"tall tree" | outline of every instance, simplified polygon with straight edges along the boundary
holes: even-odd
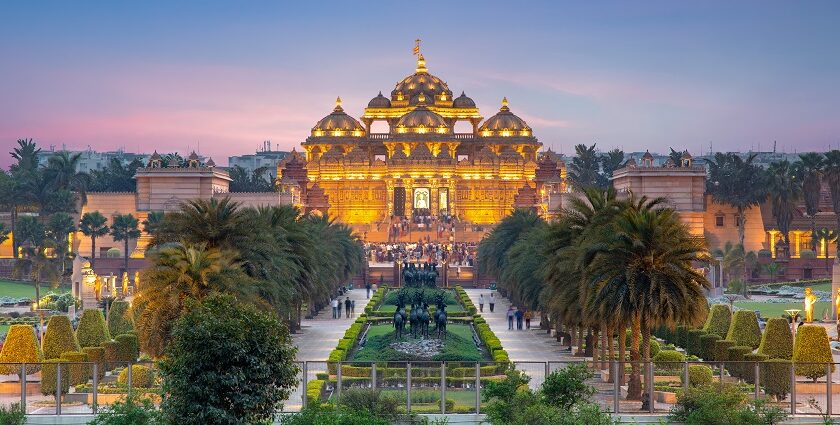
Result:
[[[824,178],[830,190],[833,209],[837,223],[836,231],[840,232],[840,150],[833,150],[825,154],[824,173]],[[840,243],[838,243],[838,248],[840,248]],[[840,256],[838,256],[838,261],[840,261]]]
[[[136,179],[134,178],[137,169],[143,167],[143,163],[139,159],[135,159],[127,164],[123,164],[123,161],[118,158],[112,158],[106,167],[100,170],[92,170],[90,174],[90,180],[89,191],[94,192],[136,192]]]
[[[95,271],[96,249],[96,238],[109,234],[110,230],[106,217],[97,211],[93,211],[84,214],[81,219],[79,229],[83,234],[91,239],[91,254],[90,258],[91,266]]]
[[[124,241],[124,250],[123,254],[124,260],[124,271],[128,272],[129,244],[130,240],[139,238],[141,234],[140,230],[138,228],[138,220],[131,214],[127,214],[123,215],[118,215],[114,217],[111,227],[111,234],[115,242],[116,241]]]
[[[147,218],[143,220],[142,225],[143,225],[143,229],[146,233],[154,238],[160,234],[163,224],[164,226],[165,213],[161,211],[155,211],[148,213]]]
[[[230,192],[270,192],[274,190],[273,185],[269,176],[267,176],[268,167],[258,167],[250,173],[241,166],[237,165],[230,169],[230,176],[232,180],[230,183]]]
[[[18,248],[21,244],[17,236],[16,227],[19,211],[24,207],[37,203],[40,190],[41,175],[38,170],[38,158],[41,151],[31,139],[18,139],[17,146],[10,154],[16,162],[11,165],[10,172],[13,183],[9,190],[9,196],[5,200],[9,205],[11,213],[11,228],[13,244],[14,257],[18,258]]]
[[[40,283],[43,272],[46,271],[48,276],[55,275],[53,268],[50,267],[50,260],[46,255],[45,251],[50,245],[50,240],[47,238],[45,226],[35,217],[29,216],[25,216],[20,219],[17,227],[18,239],[22,249],[23,254],[23,258],[16,262],[16,272],[20,272],[28,276],[35,288],[36,300],[40,300]]]
[[[817,251],[816,224],[816,215],[818,211],[823,178],[823,166],[824,158],[822,154],[813,152],[799,155],[800,159],[794,164],[802,184],[803,194],[805,202],[806,212],[811,220],[811,249],[816,252]]]
[[[721,259],[721,266],[727,281],[722,283],[727,284],[734,279],[742,278],[743,276],[746,259],[746,255],[743,246],[735,244],[728,240],[722,249],[718,248],[713,251],[714,256]],[[743,284],[744,297],[748,298],[747,284]]]
[[[600,159],[602,171],[601,176],[601,182],[600,187],[605,188],[610,186],[614,171],[622,167],[624,163],[624,152],[621,150],[616,148],[611,150],[605,154],[601,155]]]
[[[6,229],[5,223],[0,222],[0,245],[1,245],[7,241],[9,237],[9,230]]]
[[[50,216],[46,226],[47,235],[54,243],[53,250],[55,261],[59,263],[62,277],[64,277],[68,261],[72,261],[72,248],[69,244],[69,235],[76,230],[76,226],[73,217],[69,214],[65,212],[59,212]]]
[[[682,158],[683,152],[674,150],[671,146],[670,148],[669,159],[673,162],[673,166],[676,167],[681,167],[682,165]]]
[[[596,143],[588,147],[583,144],[579,144],[574,147],[576,155],[569,166],[569,178],[574,186],[579,189],[597,186],[600,168],[599,163],[599,158],[596,149]]]
[[[45,180],[48,186],[48,190],[63,190],[77,193],[83,205],[86,202],[86,195],[89,182],[89,177],[87,173],[78,171],[81,157],[81,153],[71,154],[65,151],[61,151],[50,157],[44,171]]]
[[[802,195],[802,183],[795,170],[788,161],[784,160],[771,163],[767,171],[767,179],[769,195],[774,216],[778,227],[783,236],[784,244],[784,249],[787,257],[790,255],[790,237],[789,239],[790,226],[796,213],[797,204]]]
[[[738,222],[739,244],[744,245],[746,217],[746,211],[751,208],[757,206],[767,198],[766,179],[764,171],[753,162],[757,154],[751,154],[744,159],[733,153],[716,153],[714,160],[708,162],[709,170],[709,177],[706,183],[706,191],[711,194],[715,202],[729,205],[735,208],[739,219]]]

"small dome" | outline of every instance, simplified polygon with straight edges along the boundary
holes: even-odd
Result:
[[[390,100],[382,95],[381,90],[378,95],[371,100],[368,105],[369,108],[390,108],[391,104]]]
[[[425,129],[429,132],[448,133],[449,128],[444,118],[438,114],[428,109],[425,105],[425,96],[421,94],[418,100],[420,103],[414,110],[401,117],[397,124],[398,132],[407,132],[403,130],[411,129],[415,132],[427,132],[425,131],[417,131],[420,129]]]
[[[445,81],[429,73],[425,65],[425,60],[421,54],[418,58],[418,65],[415,73],[406,77],[401,81],[397,83],[391,94],[392,100],[410,100],[418,94],[423,92],[433,103],[433,99],[439,99],[441,94],[445,94],[448,100],[453,95]]]
[[[508,106],[508,100],[504,98],[499,112],[485,121],[479,128],[479,135],[483,137],[498,136],[506,137],[513,136],[517,136],[532,137],[532,131],[526,122],[511,112]]]
[[[689,159],[689,160],[693,158],[692,157],[690,153],[686,150],[685,150],[680,158],[684,160]]]
[[[475,102],[470,98],[466,96],[463,91],[460,96],[453,100],[453,107],[458,108],[475,108],[476,106]]]
[[[208,167],[215,167],[216,165],[214,161],[211,156],[205,165]]]
[[[325,136],[342,137],[360,137],[364,136],[364,130],[362,126],[357,120],[345,113],[341,105],[341,100],[339,96],[336,101],[336,106],[333,112],[319,121],[312,129],[312,136],[317,137]]]

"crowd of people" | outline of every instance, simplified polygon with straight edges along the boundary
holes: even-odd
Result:
[[[351,300],[348,296],[342,301],[340,296],[336,296],[331,300],[332,314],[333,319],[342,319],[342,309],[344,309],[345,318],[355,317],[355,300]]]
[[[454,243],[444,244],[432,242],[428,239],[414,243],[396,242],[388,243],[367,243],[364,247],[368,260],[373,263],[410,262],[425,262],[442,264],[446,262],[455,267],[466,266],[472,267],[475,261],[477,245],[473,243]]]
[[[423,232],[436,231],[438,240],[448,238],[452,239],[458,219],[446,213],[439,215],[432,215],[428,209],[423,210],[415,210],[413,215],[409,219],[408,217],[394,216],[390,218],[388,225],[388,242],[395,242],[410,235],[412,225],[419,231]],[[379,230],[379,223],[376,228]]]

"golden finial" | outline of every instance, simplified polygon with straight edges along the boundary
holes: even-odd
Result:
[[[417,65],[416,72],[419,73],[423,73],[427,72],[426,63],[426,62],[423,55],[422,54],[418,54]]]
[[[507,107],[509,102],[508,101],[506,97],[503,97],[502,101],[501,103],[503,107]]]
[[[339,95],[336,100],[336,105],[334,110],[337,111],[341,111],[342,109],[342,101]]]

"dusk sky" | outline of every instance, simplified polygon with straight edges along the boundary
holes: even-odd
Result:
[[[6,1],[0,5],[0,164],[6,168],[11,160],[7,153],[19,138],[34,138],[44,149],[55,148],[171,152],[199,151],[226,165],[228,155],[253,153],[265,139],[285,150],[300,145],[315,122],[332,110],[336,96],[341,96],[345,110],[356,118],[379,90],[388,97],[396,82],[414,71],[413,43],[418,37],[430,72],[446,80],[456,96],[463,90],[475,100],[485,118],[497,112],[501,98],[507,95],[512,111],[528,121],[543,145],[568,154],[575,143],[596,143],[603,149],[667,151],[668,147],[707,151],[711,141],[715,150],[771,149],[774,139],[783,151],[825,150],[840,145],[840,7],[839,1],[771,2],[554,2],[511,1],[443,2],[286,2],[272,1],[222,2]]]

